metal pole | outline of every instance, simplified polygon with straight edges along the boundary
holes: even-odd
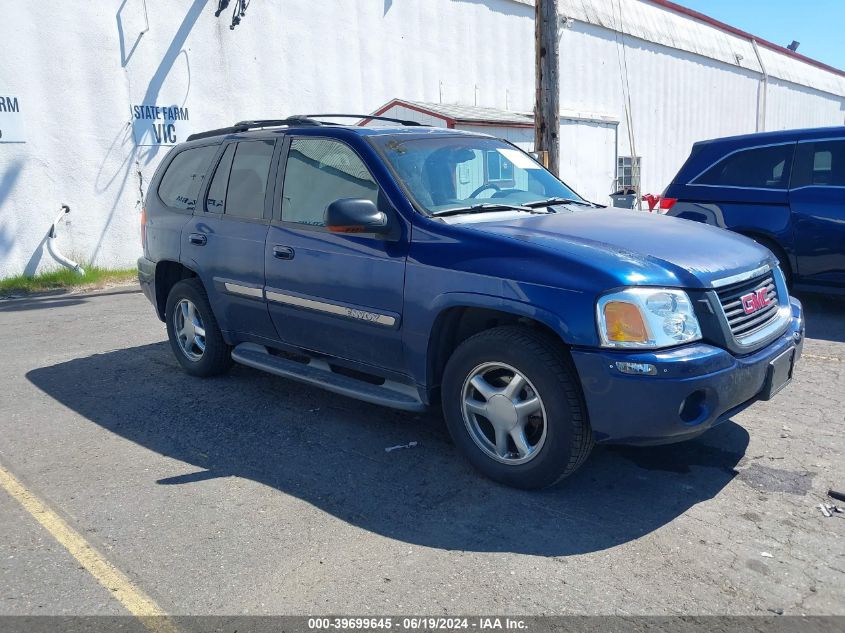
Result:
[[[767,71],[759,50],[756,40],[752,38],[751,42],[760,67],[762,77],[762,81],[758,89],[758,110],[756,131],[759,132],[765,131],[766,123],[766,107],[769,78]]]
[[[552,173],[559,176],[560,158],[559,133],[560,128],[559,117],[559,35],[558,0],[535,0],[535,90],[536,94],[534,118],[535,130],[535,150],[542,157],[547,159],[543,161]]]

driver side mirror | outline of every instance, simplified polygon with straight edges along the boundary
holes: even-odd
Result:
[[[382,211],[369,199],[357,198],[344,198],[332,202],[327,208],[325,214],[325,224],[329,231],[336,233],[365,233],[382,235],[389,232],[388,219],[387,215]]]

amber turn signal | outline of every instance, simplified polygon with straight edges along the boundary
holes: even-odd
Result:
[[[648,333],[639,308],[634,304],[618,301],[610,301],[604,307],[604,315],[608,340],[614,342],[635,342],[644,343],[648,341]]]

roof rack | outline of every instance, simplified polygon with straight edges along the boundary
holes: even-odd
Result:
[[[302,116],[292,116],[285,119],[250,120],[237,122],[233,126],[215,129],[197,133],[188,136],[187,140],[189,141],[221,135],[243,132],[255,129],[278,127],[317,126],[325,125],[324,123]]]
[[[211,137],[242,132],[257,129],[281,127],[340,125],[332,122],[317,121],[317,118],[354,118],[364,120],[381,120],[400,124],[406,126],[422,126],[423,124],[413,121],[373,115],[349,114],[311,114],[307,115],[295,115],[282,119],[250,120],[237,122],[233,126],[205,131],[189,135],[186,141],[191,141]]]
[[[363,114],[308,114],[304,116],[310,119],[323,118],[354,118],[364,120],[378,120],[396,123],[406,126],[425,126],[422,123],[415,121],[375,115]]]

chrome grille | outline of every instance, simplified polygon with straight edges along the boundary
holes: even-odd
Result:
[[[735,339],[739,342],[766,327],[778,318],[779,298],[772,270],[767,272],[752,279],[741,282],[717,289],[717,294],[731,332]],[[747,315],[740,298],[765,287],[769,304]]]

